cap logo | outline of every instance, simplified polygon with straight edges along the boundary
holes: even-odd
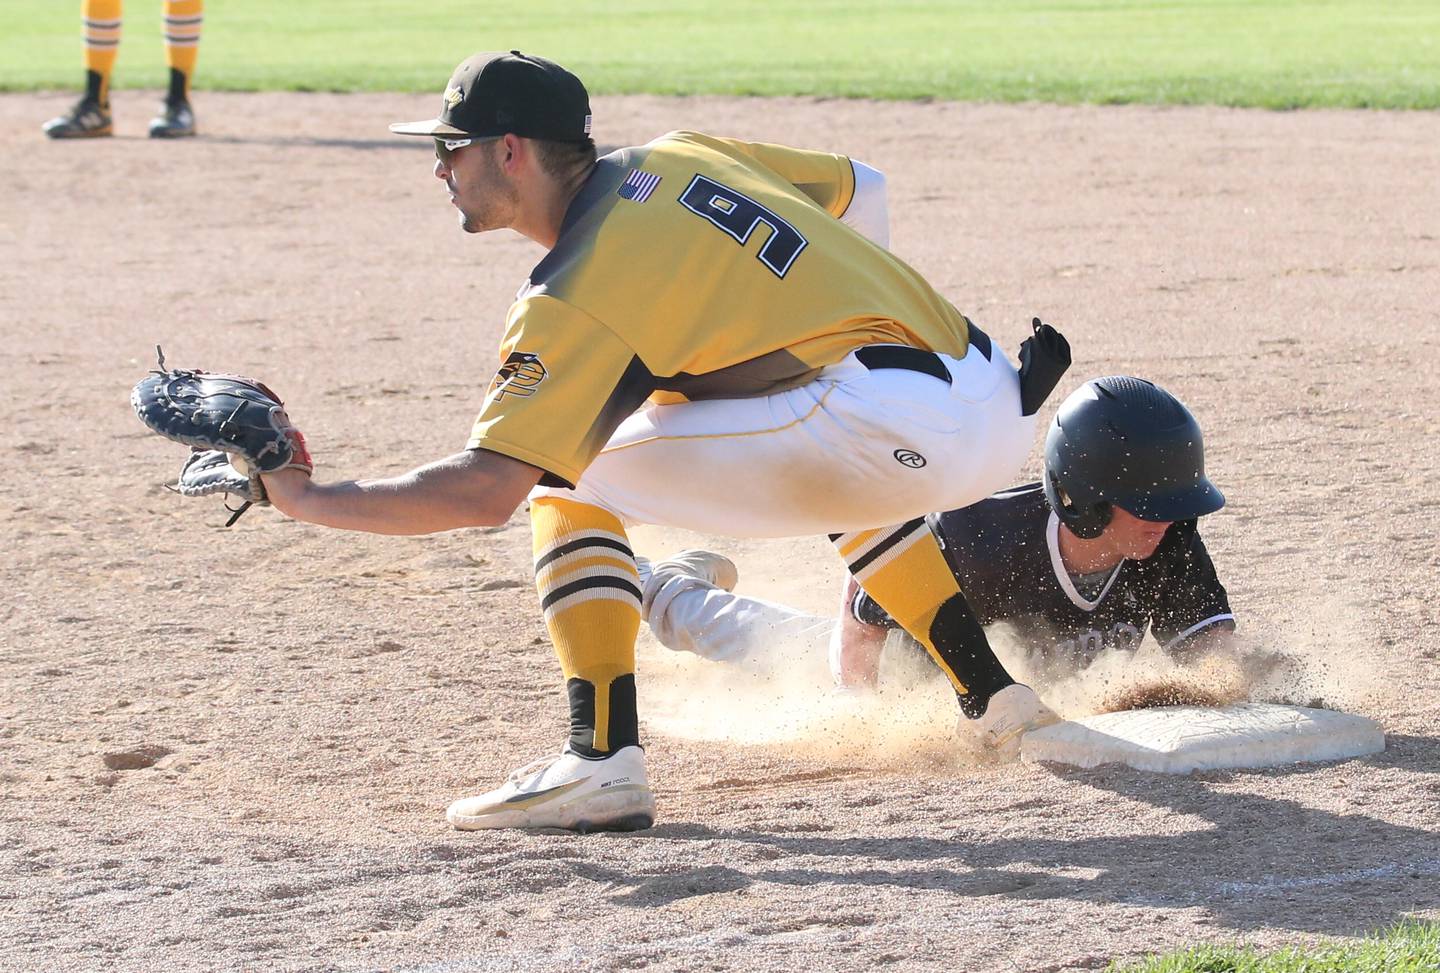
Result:
[[[592,116],[588,114],[585,116],[583,130],[585,135],[589,136],[591,134],[592,126]]]
[[[458,87],[449,87],[444,91],[443,99],[448,108],[453,110],[463,99],[463,93],[462,88]]]

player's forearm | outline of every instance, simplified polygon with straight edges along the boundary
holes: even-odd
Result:
[[[427,496],[414,472],[397,477],[326,484],[312,484],[281,501],[271,492],[274,505],[292,518],[327,527],[397,535],[425,534],[466,527],[491,525],[492,521],[442,495]]]
[[[469,454],[458,454],[393,477],[319,484],[295,470],[264,478],[271,502],[283,513],[298,520],[334,528],[397,535],[425,534],[467,527],[490,526],[504,523],[540,475],[537,470],[531,478],[507,476],[510,470],[476,470]]]
[[[835,632],[831,655],[832,673],[837,685],[849,688],[873,688],[878,685],[880,664],[887,633],[882,629],[849,620],[848,624],[843,618]]]
[[[859,589],[853,578],[847,578],[839,621],[832,632],[829,657],[832,676],[837,686],[848,689],[874,688],[879,682],[880,661],[888,632],[883,628],[861,622],[854,616],[853,605]]]

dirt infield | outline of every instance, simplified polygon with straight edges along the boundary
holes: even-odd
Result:
[[[783,685],[726,676],[642,642],[641,701],[662,822],[631,837],[456,833],[445,826],[443,806],[559,745],[565,705],[529,578],[527,523],[411,540],[338,534],[255,510],[226,532],[219,504],[166,493],[184,451],[143,432],[126,398],[162,343],[172,363],[258,373],[285,396],[327,479],[394,472],[460,448],[493,368],[503,311],[539,252],[514,234],[464,237],[420,144],[387,136],[385,123],[432,114],[433,97],[202,94],[199,139],[170,145],[141,138],[153,98],[120,93],[115,140],[50,144],[38,132],[65,97],[0,95],[0,313],[8,421],[0,431],[0,591],[0,968],[149,970],[872,969],[1049,971],[1101,969],[1110,958],[1202,940],[1267,944],[1358,934],[1406,915],[1440,917],[1440,619],[1435,592],[1440,573],[1440,115],[637,98],[596,100],[597,137],[612,147],[679,127],[836,149],[889,173],[896,249],[1012,350],[1035,313],[1062,325],[1077,349],[1071,379],[1123,371],[1156,379],[1189,403],[1207,429],[1211,473],[1231,501],[1204,529],[1248,640],[1301,659],[1296,692],[1382,720],[1388,752],[1343,764],[1166,778],[1118,769],[969,768],[950,751],[933,684],[887,698],[841,734],[826,729],[813,658]],[[839,569],[820,542],[713,542],[738,555],[743,589],[825,609]],[[691,540],[649,532],[640,547],[659,554]]]

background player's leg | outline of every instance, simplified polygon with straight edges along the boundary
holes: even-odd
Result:
[[[153,137],[179,137],[193,135],[195,131],[194,118],[189,99],[190,86],[198,56],[198,49],[203,19],[203,0],[163,0],[163,27],[167,64],[169,68],[169,86],[161,112],[150,124],[149,134]]]
[[[537,586],[546,623],[565,677],[571,712],[570,748],[585,756],[598,756],[639,743],[635,693],[635,642],[639,628],[641,592],[633,554],[621,522],[601,507],[555,498],[538,498],[530,505]]]
[[[857,582],[893,618],[924,647],[951,682],[965,715],[973,719],[983,716],[993,695],[1015,683],[994,653],[976,617],[966,601],[934,535],[923,518],[892,527],[834,535],[832,539]]]
[[[112,133],[109,99],[110,77],[117,57],[122,23],[122,0],[82,0],[82,20],[86,79],[85,92],[69,112],[47,122],[43,127],[46,134],[53,138],[77,138],[107,136]]]
[[[85,97],[93,100],[108,111],[111,74],[118,55],[122,22],[122,0],[83,0],[82,10],[85,50],[86,88]]]

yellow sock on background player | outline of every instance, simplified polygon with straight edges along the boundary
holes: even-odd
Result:
[[[189,80],[193,74],[198,57],[198,48],[203,22],[203,0],[163,0],[163,24],[167,64],[172,73],[169,97],[187,101],[189,92]]]
[[[596,756],[639,743],[635,693],[635,644],[640,622],[641,594],[635,560],[621,522],[601,507],[555,498],[533,500],[531,510],[536,582],[545,620],[565,677],[571,713],[570,748],[584,756]]]
[[[122,0],[82,0],[82,20],[84,44],[84,62],[86,74],[86,98],[95,102],[103,109],[109,109],[110,79],[118,53],[122,23]]]
[[[163,29],[167,63],[169,70],[169,85],[161,113],[150,122],[149,133],[151,137],[170,138],[189,136],[195,133],[194,115],[189,102],[190,86],[198,56],[198,49],[203,19],[203,0],[163,0]]]
[[[46,122],[42,129],[47,136],[58,139],[90,138],[110,136],[114,130],[109,105],[110,80],[118,53],[122,22],[122,0],[82,0],[82,33],[84,48],[85,86],[82,96],[66,113]]]

